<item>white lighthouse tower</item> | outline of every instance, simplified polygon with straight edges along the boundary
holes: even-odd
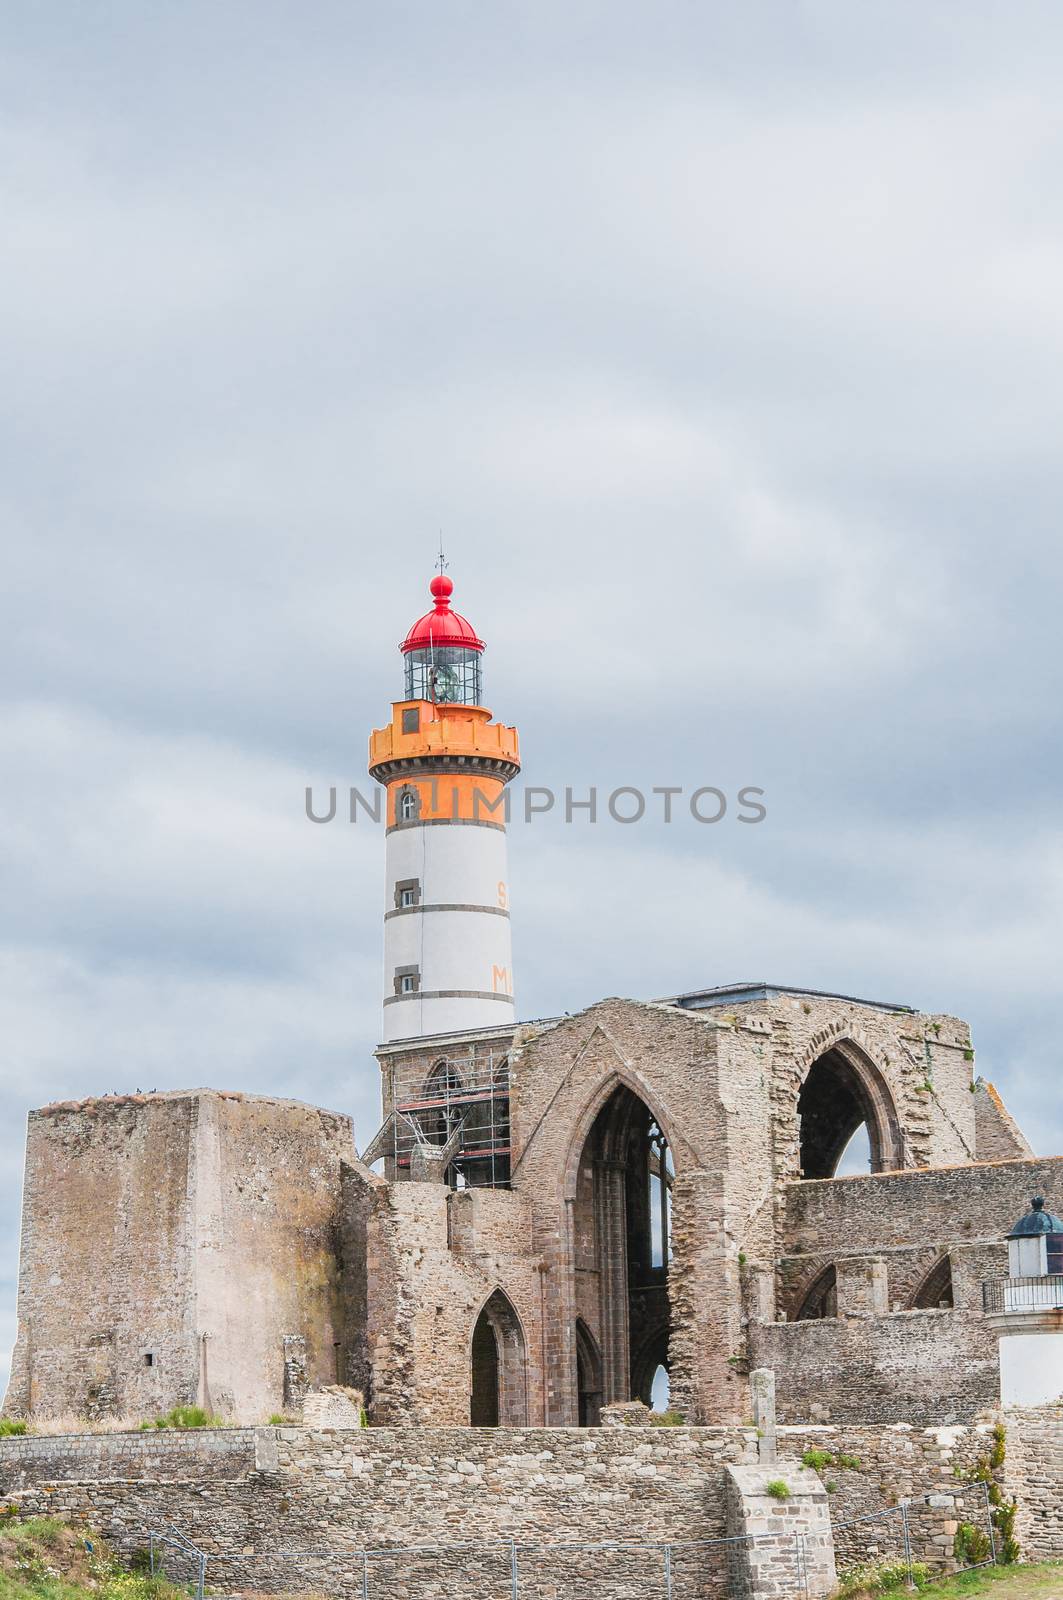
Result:
[[[391,723],[370,735],[369,772],[387,788],[386,876],[385,880],[383,1042],[502,1024],[515,1021],[506,844],[505,787],[520,769],[516,729],[494,722],[482,702],[482,657],[485,647],[469,623],[450,608],[451,580],[440,573],[429,584],[435,607],[412,626],[401,646],[405,665],[405,698],[393,704]]]

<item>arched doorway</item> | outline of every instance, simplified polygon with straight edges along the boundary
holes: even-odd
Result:
[[[578,1398],[578,1418],[580,1426],[599,1426],[602,1399],[602,1372],[601,1353],[596,1341],[584,1321],[580,1317],[576,1323],[577,1378]]]
[[[890,1171],[900,1166],[898,1118],[888,1087],[875,1065],[849,1041],[841,1041],[814,1061],[802,1085],[797,1104],[800,1134],[800,1166],[802,1179],[820,1179],[834,1177],[851,1144],[855,1153],[861,1129],[865,1130],[870,1172]]]
[[[587,1135],[579,1161],[573,1210],[577,1314],[600,1351],[600,1398],[605,1403],[648,1397],[656,1367],[667,1359],[669,1325],[668,1268],[671,1254],[673,1161],[666,1137],[648,1105],[627,1085],[619,1085],[601,1107]],[[580,1386],[580,1421],[584,1421],[582,1393],[580,1342],[577,1336],[577,1381]]]
[[[473,1426],[490,1427],[527,1425],[527,1380],[525,1340],[520,1321],[510,1301],[501,1289],[496,1289],[483,1306],[474,1327],[471,1345],[470,1421]]]

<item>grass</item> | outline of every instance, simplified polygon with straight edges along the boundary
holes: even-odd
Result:
[[[90,1530],[73,1527],[54,1517],[16,1518],[8,1508],[0,1508],[0,1600],[83,1600],[92,1595],[98,1600],[187,1600],[187,1591],[175,1588],[164,1579],[124,1572],[107,1544]]]
[[[198,1429],[218,1427],[222,1425],[222,1419],[214,1416],[201,1407],[193,1406],[177,1406],[168,1413],[151,1420],[142,1421],[139,1425],[139,1431],[175,1429],[181,1430]]]
[[[781,1479],[773,1479],[766,1484],[766,1491],[769,1496],[779,1501],[784,1501],[790,1499],[791,1491],[787,1483]]]
[[[925,1591],[927,1600],[1012,1600],[1055,1600],[1063,1591],[1063,1562],[1026,1565],[992,1565],[966,1571],[947,1578],[934,1578],[926,1567],[917,1563],[914,1569],[917,1587]],[[901,1562],[881,1565],[857,1567],[844,1574],[834,1594],[834,1600],[864,1600],[868,1597],[884,1596],[899,1597],[906,1592],[907,1570]]]

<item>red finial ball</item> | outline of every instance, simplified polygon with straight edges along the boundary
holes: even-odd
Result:
[[[440,573],[431,578],[430,591],[435,603],[434,609],[418,620],[410,629],[400,648],[404,654],[414,650],[447,648],[452,647],[482,651],[485,647],[468,621],[450,608],[450,598],[454,585],[450,578]]]

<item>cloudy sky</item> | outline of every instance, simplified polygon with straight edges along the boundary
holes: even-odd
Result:
[[[422,610],[441,529],[460,606],[487,640],[487,702],[520,728],[528,784],[763,787],[765,823],[514,826],[511,853],[518,1004],[525,1017],[746,978],[836,989],[969,1017],[979,1058],[1045,1153],[1063,1148],[1058,1016],[1063,864],[1059,833],[1060,423],[1063,398],[1063,13],[1057,3],[591,0],[106,4],[8,8],[0,67],[3,650],[1,1347],[11,1344],[24,1115],[32,1104],[115,1089],[212,1085],[295,1096],[353,1112],[362,1144],[375,1132],[383,839],[371,826],[306,822],[304,786],[364,784],[365,735],[402,691],[397,641]]]

